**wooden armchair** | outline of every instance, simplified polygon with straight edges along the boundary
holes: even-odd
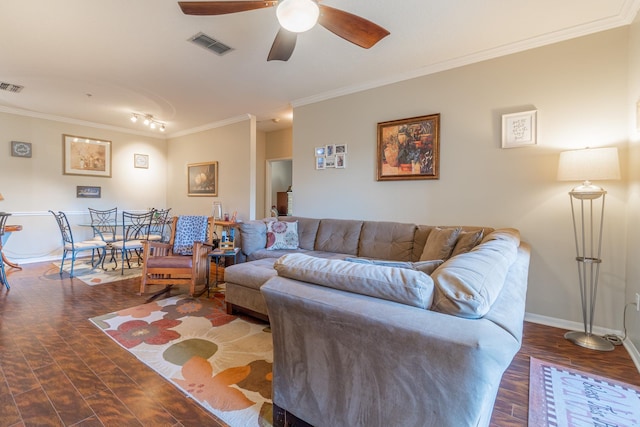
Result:
[[[213,248],[212,242],[213,228],[213,218],[209,216],[206,226],[206,241],[193,240],[191,255],[174,254],[174,245],[176,241],[176,235],[190,232],[190,227],[180,221],[179,216],[172,219],[171,236],[168,243],[153,241],[143,241],[143,266],[140,290],[140,295],[145,294],[148,285],[165,285],[164,289],[153,295],[152,299],[170,290],[173,285],[189,285],[189,294],[194,297],[196,286],[201,285],[206,285],[209,271],[209,253]],[[182,241],[179,236],[178,241]]]

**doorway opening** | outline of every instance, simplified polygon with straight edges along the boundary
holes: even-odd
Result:
[[[270,159],[266,161],[265,213],[265,217],[272,216],[271,212],[273,207],[277,210],[279,215],[293,215],[293,207],[289,196],[281,194],[285,193],[292,188],[292,158],[281,158],[279,159]],[[280,196],[280,204],[278,202]]]

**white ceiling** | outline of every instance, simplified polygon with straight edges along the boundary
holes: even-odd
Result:
[[[336,36],[320,26],[298,36],[296,48],[289,62],[265,61],[278,28],[274,7],[222,16],[186,16],[174,0],[0,0],[0,81],[25,86],[20,93],[0,92],[0,111],[81,122],[138,132],[146,129],[139,123],[130,123],[131,112],[150,114],[167,125],[166,136],[175,136],[253,115],[257,117],[259,130],[269,131],[292,125],[287,115],[293,106],[434,72],[631,23],[640,8],[640,0],[395,0],[323,0],[324,4],[364,17],[389,30],[391,34],[369,50],[358,47]],[[233,47],[235,51],[220,57],[186,40],[200,31]]]

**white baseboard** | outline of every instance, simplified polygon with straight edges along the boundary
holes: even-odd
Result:
[[[585,326],[581,323],[529,313],[525,313],[525,320],[529,322],[541,324],[549,326],[568,330],[583,331]],[[624,347],[628,352],[638,372],[640,372],[640,353],[633,343],[628,338],[623,341]],[[616,335],[620,337],[624,335],[623,331],[614,330],[598,327],[593,327],[593,333],[599,335]]]

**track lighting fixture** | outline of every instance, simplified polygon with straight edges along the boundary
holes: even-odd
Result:
[[[143,124],[150,127],[152,129],[158,128],[161,132],[165,132],[165,124],[158,121],[150,114],[144,114],[132,113],[131,118],[130,118],[132,122],[136,123],[140,117],[143,119]]]

